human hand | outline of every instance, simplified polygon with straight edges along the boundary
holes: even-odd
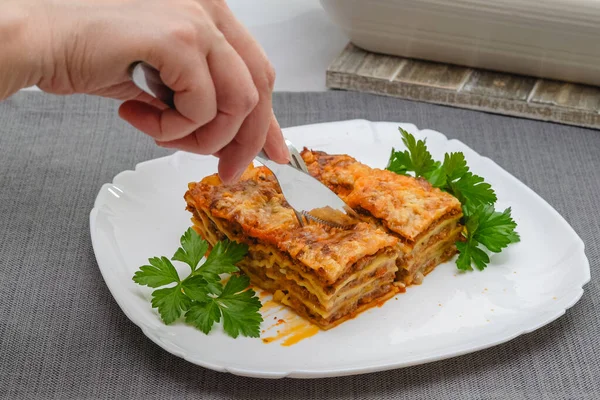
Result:
[[[43,61],[35,64],[36,83],[41,90],[57,94],[85,93],[125,100],[119,110],[120,116],[135,127],[153,137],[159,145],[204,154],[213,154],[219,157],[219,174],[225,182],[235,180],[263,147],[272,160],[286,163],[289,156],[281,131],[272,111],[271,96],[275,77],[274,72],[262,49],[233,15],[223,0],[12,0],[26,7],[30,39],[34,39]],[[134,86],[129,79],[128,68],[135,61],[144,61],[160,71],[162,81],[175,91],[174,102],[176,109],[169,109]]]

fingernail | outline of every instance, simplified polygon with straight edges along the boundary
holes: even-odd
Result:
[[[221,177],[221,180],[226,184],[231,184],[235,183],[239,181],[244,171],[245,170],[239,170],[241,171],[237,171],[233,176],[232,175],[229,179],[225,180]]]
[[[291,156],[289,150],[282,133],[281,128],[273,110],[272,111],[272,117],[271,124],[272,124],[271,128],[275,127],[275,128],[279,133],[281,139],[280,144],[280,150],[281,162],[291,162]]]
[[[291,160],[291,157],[288,146],[287,145],[285,142],[285,140],[282,141],[281,153],[283,161],[288,162],[288,164]]]
[[[171,145],[170,147],[169,142],[165,142],[155,141],[156,145],[158,145],[160,147],[167,148],[171,148]]]
[[[242,170],[241,170],[235,174],[234,178],[233,179],[234,183],[235,182],[239,181],[245,171],[243,168]]]

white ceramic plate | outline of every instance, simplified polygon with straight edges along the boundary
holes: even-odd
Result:
[[[590,280],[589,263],[585,256],[583,242],[561,216],[536,194],[489,159],[479,155],[462,143],[430,130],[419,130],[413,125],[359,120],[297,127],[285,129],[285,135],[298,147],[306,146],[332,153],[347,153],[374,167],[385,167],[391,147],[403,147],[397,127],[401,126],[421,138],[425,138],[434,157],[441,159],[444,152],[463,151],[472,169],[491,183],[498,195],[498,208],[511,207],[523,241],[492,257],[492,264],[483,272],[459,273],[453,261],[439,266],[427,276],[422,285],[409,288],[407,292],[327,332],[321,332],[287,348],[279,342],[265,343],[259,339],[242,338],[231,339],[219,328],[206,335],[182,323],[165,326],[149,304],[151,289],[135,285],[130,278],[151,256],[174,254],[180,235],[191,225],[183,198],[188,182],[198,180],[217,171],[214,158],[182,153],[138,164],[135,171],[125,171],[101,188],[90,216],[91,236],[99,267],[109,289],[123,311],[152,340],[164,349],[193,363],[212,369],[247,376],[272,378],[289,377],[306,378],[349,375],[397,368],[439,360],[487,348],[532,331],[558,318],[582,296],[584,284]],[[289,318],[290,311],[275,308],[266,312],[263,336],[273,336],[273,322],[279,318]]]

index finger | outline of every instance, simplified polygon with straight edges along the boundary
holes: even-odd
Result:
[[[224,182],[235,180],[259,152],[268,144],[265,149],[270,157],[275,161],[284,163],[289,161],[289,154],[282,134],[278,124],[272,124],[273,116],[271,97],[275,78],[274,72],[263,50],[242,25],[241,25],[229,11],[218,26],[228,41],[243,59],[251,74],[259,95],[259,101],[256,107],[245,120],[233,141],[220,151],[219,173]]]

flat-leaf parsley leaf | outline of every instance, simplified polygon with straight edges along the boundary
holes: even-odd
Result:
[[[192,301],[181,291],[181,283],[173,287],[158,289],[152,292],[152,307],[157,308],[163,322],[167,325],[171,324],[181,316],[182,312],[185,312],[189,307]]]
[[[136,272],[133,278],[134,282],[154,288],[164,286],[175,282],[179,282],[179,276],[176,270],[170,261],[165,257],[153,257],[148,260],[150,264],[142,266],[139,271]]]
[[[258,311],[261,307],[261,302],[254,296],[255,292],[247,288],[250,280],[245,276],[232,276],[227,283],[219,296],[209,298],[205,301],[192,306],[186,316],[186,322],[195,326],[204,332],[210,331],[214,323],[219,323],[222,316],[223,320],[223,328],[230,336],[236,338],[240,333],[245,336],[252,337],[257,337],[260,335],[259,326],[262,319]]]
[[[434,161],[426,146],[425,141],[419,140],[417,141],[414,136],[405,131],[400,128],[404,143],[408,150],[401,152],[393,149],[390,158],[387,169],[400,174],[405,174],[409,171],[414,172],[416,177],[426,177],[438,168],[439,164]]]
[[[197,272],[208,281],[220,281],[219,275],[228,273],[229,274],[239,271],[235,264],[238,262],[244,257],[248,249],[247,245],[229,241],[221,241],[216,244],[210,253],[206,261]]]
[[[181,246],[176,252],[172,258],[173,261],[180,261],[188,264],[193,272],[208,249],[208,243],[201,238],[193,229],[188,229],[182,236],[180,240]]]

